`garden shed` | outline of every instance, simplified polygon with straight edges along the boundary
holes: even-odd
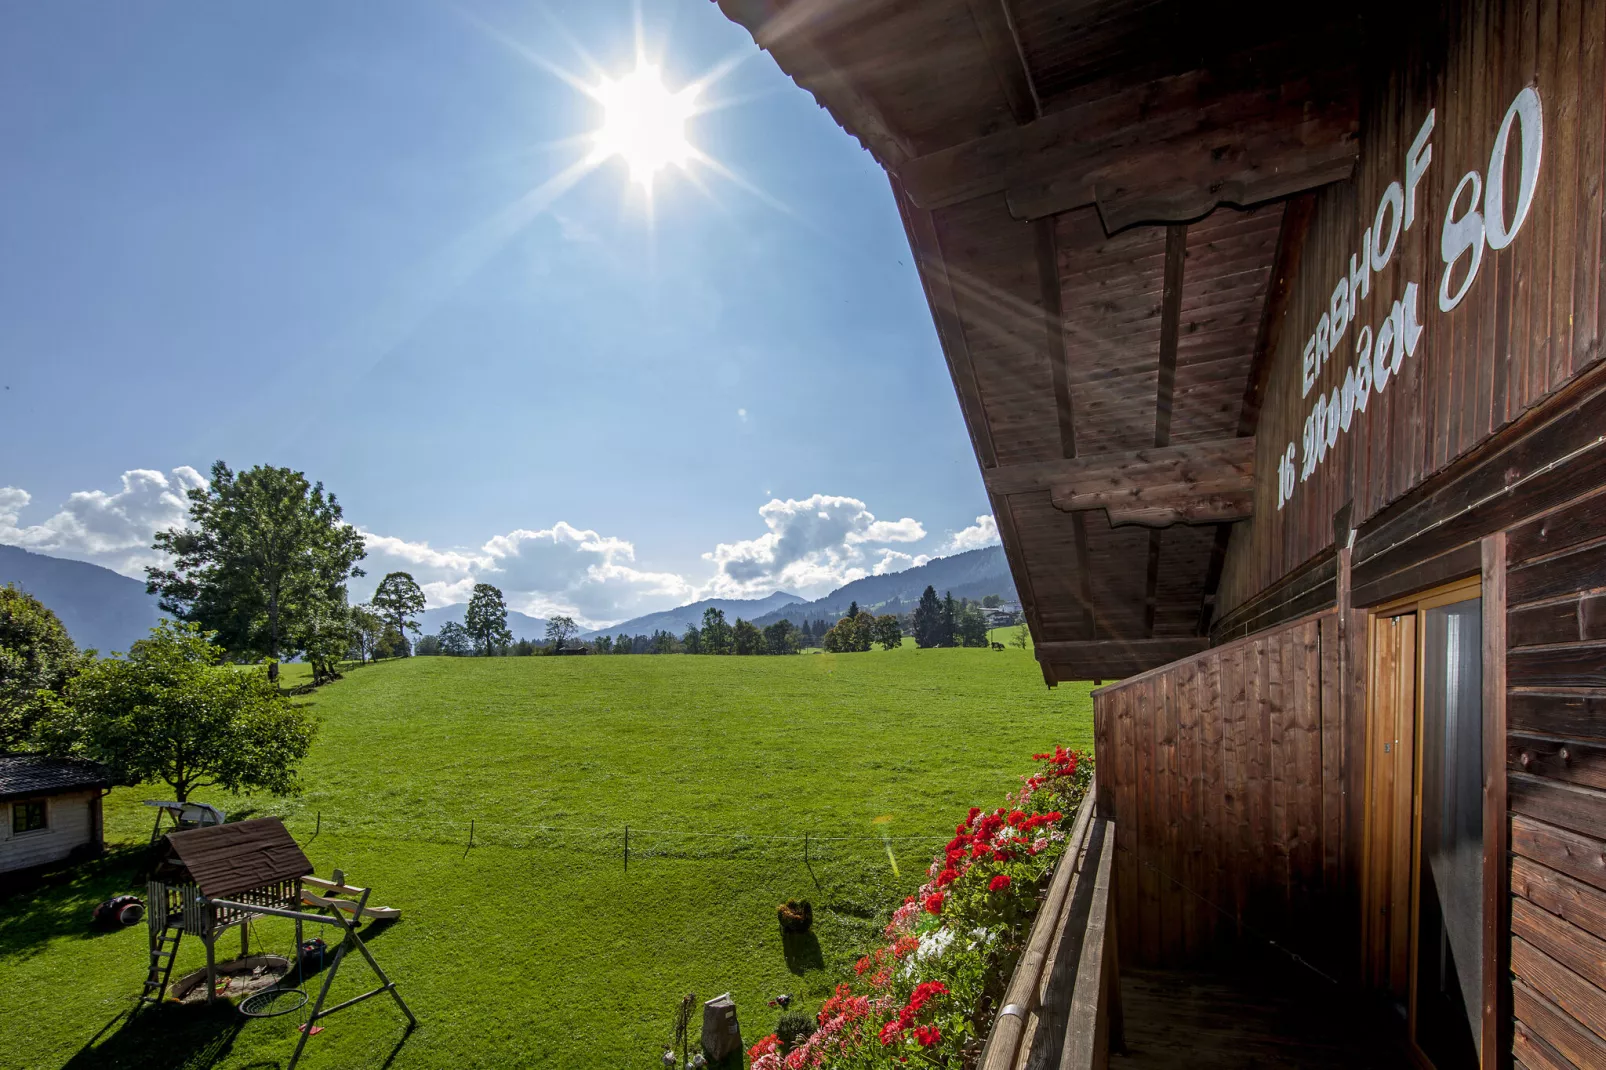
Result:
[[[1606,362],[1602,363],[1603,176],[1606,172],[1606,1],[1460,0],[1400,4],[1288,5],[1167,0],[717,0],[887,171],[1046,681],[1120,681],[1094,692],[1099,815],[1115,833],[1109,909],[1122,977],[1066,1011],[1070,1031],[1105,1029],[1093,1052],[1119,1042],[1122,1001],[1131,1066],[1239,1066],[1250,1052],[1274,1064],[1358,1065],[1317,1050],[1318,1021],[1279,1013],[1244,985],[1244,962],[1277,962],[1329,995],[1305,1002],[1369,1045],[1368,1065],[1558,1068],[1606,1066]]]
[[[104,850],[102,798],[111,785],[104,768],[91,762],[26,754],[0,755],[0,806],[5,807],[4,826],[0,834],[0,873],[20,871],[98,854]]]

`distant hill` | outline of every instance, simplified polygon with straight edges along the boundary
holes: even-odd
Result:
[[[155,596],[145,594],[145,583],[90,563],[51,557],[12,546],[0,545],[0,584],[13,583],[42,602],[57,615],[78,647],[96,649],[103,655],[127,651],[134,641],[145,638],[162,616]]]
[[[423,630],[418,635],[436,635],[443,624],[449,621],[462,625],[468,603],[459,603],[427,610],[416,619]],[[514,638],[538,641],[544,639],[547,620],[530,616],[518,611],[507,610],[507,625]]]
[[[731,622],[738,616],[748,620],[771,613],[787,605],[804,602],[800,596],[777,591],[766,597],[759,599],[707,599],[669,610],[650,614],[624,621],[614,626],[581,633],[581,638],[589,638],[599,635],[649,635],[661,630],[680,635],[693,625],[701,627],[704,611],[710,607],[722,610]]]
[[[961,553],[899,572],[867,577],[850,583],[817,600],[795,604],[757,618],[752,622],[762,627],[784,618],[800,625],[807,620],[835,621],[845,614],[855,600],[862,609],[888,613],[905,613],[910,611],[928,585],[933,586],[940,596],[951,592],[955,598],[978,600],[990,594],[999,594],[1006,602],[1017,600],[1016,589],[1001,547],[993,546]]]

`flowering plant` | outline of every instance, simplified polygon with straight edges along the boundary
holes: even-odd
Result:
[[[1006,805],[989,813],[973,806],[943,851],[930,864],[927,881],[892,913],[881,944],[855,961],[855,981],[841,983],[817,1012],[818,1030],[788,1053],[772,1034],[749,1048],[752,1070],[848,1069],[919,1065],[961,1068],[972,1064],[992,1023],[993,1012],[1022,949],[1055,862],[1063,854],[1069,821],[1091,784],[1091,760],[1058,746],[1053,753],[1033,755],[1038,765],[1005,800]]]

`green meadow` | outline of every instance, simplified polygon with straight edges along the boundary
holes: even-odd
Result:
[[[791,657],[601,656],[569,658],[412,659],[362,667],[304,698],[321,725],[295,797],[200,796],[239,816],[281,816],[324,878],[337,868],[403,917],[366,928],[371,947],[421,1022],[409,1035],[394,1003],[377,997],[328,1019],[301,1061],[306,1068],[657,1067],[681,996],[733,993],[747,1044],[770,1031],[778,1012],[765,1002],[784,991],[812,1010],[867,945],[971,804],[996,805],[1030,767],[1030,754],[1059,744],[1091,748],[1088,685],[1046,689],[1030,650],[918,650],[908,645],[892,652]],[[285,1067],[294,1046],[298,1016],[247,1022],[226,1006],[214,1011],[169,1005],[130,1016],[145,968],[146,928],[92,934],[86,923],[94,903],[132,887],[154,814],[140,800],[165,796],[165,786],[115,790],[106,803],[109,855],[0,902],[0,1067]],[[778,901],[807,897],[816,907],[814,933],[783,941],[774,916]],[[255,922],[254,943],[272,952],[291,951],[291,923],[273,919]],[[355,955],[337,974],[331,1004],[374,985]],[[205,961],[198,940],[186,938],[174,976]],[[239,949],[232,931],[219,945],[227,957]]]

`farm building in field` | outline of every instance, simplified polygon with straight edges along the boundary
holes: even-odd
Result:
[[[1606,0],[1444,0],[1434,3],[1299,5],[1148,0],[716,0],[887,170],[1047,682],[1120,680],[1094,692],[1099,814],[1109,859],[1066,981],[1039,1004],[1005,1009],[982,1063],[1015,1066],[998,1035],[1014,1036],[1033,1065],[1101,1065],[1124,1040],[1129,1066],[1606,1067],[1606,362],[1602,361],[1603,184],[1606,180]],[[1281,995],[1303,982],[1316,994],[1291,1011]]]
[[[20,754],[0,755],[0,804],[5,810],[4,832],[0,836],[0,874],[35,868],[69,859],[97,854],[104,848],[101,798],[111,785],[103,768],[93,763]]]

